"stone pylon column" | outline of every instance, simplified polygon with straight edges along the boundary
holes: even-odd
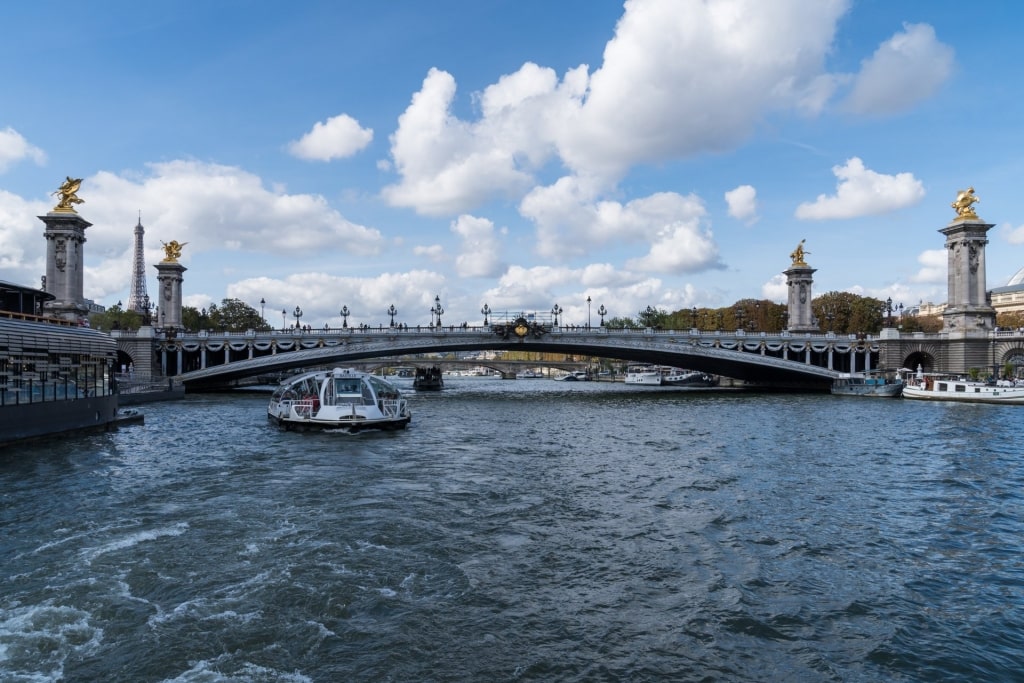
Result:
[[[73,208],[63,209],[58,208],[38,218],[45,223],[44,236],[47,242],[45,291],[55,296],[55,300],[44,303],[44,313],[75,322],[87,317],[88,312],[83,293],[84,277],[84,257],[85,229],[93,224],[81,218]]]
[[[987,336],[994,329],[996,313],[987,298],[985,247],[988,243],[987,232],[995,225],[985,223],[972,211],[971,204],[977,200],[972,189],[960,193],[967,199],[960,197],[952,204],[958,211],[958,217],[939,231],[946,236],[948,263],[947,305],[943,313],[944,332],[954,336]],[[966,206],[957,206],[966,200]]]
[[[814,318],[811,305],[812,295],[813,274],[817,270],[810,267],[804,260],[806,253],[803,248],[803,239],[791,255],[792,262],[791,267],[784,272],[787,278],[788,294],[788,330],[796,332],[807,332],[819,330],[817,322]]]
[[[188,269],[176,261],[169,262],[165,260],[156,264],[158,285],[159,319],[154,322],[157,327],[178,329],[182,327],[182,291],[183,273]]]
[[[173,240],[162,244],[165,251],[165,258],[155,266],[159,272],[157,276],[159,291],[158,298],[159,312],[158,327],[177,329],[182,327],[182,291],[183,273],[188,269],[177,262],[186,243]]]

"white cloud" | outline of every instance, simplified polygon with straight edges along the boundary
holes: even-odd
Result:
[[[288,194],[266,188],[259,177],[238,168],[192,161],[173,161],[150,165],[151,175],[143,178],[129,178],[102,171],[82,185],[89,193],[90,220],[110,226],[121,226],[126,215],[133,215],[137,207],[145,207],[144,223],[148,234],[190,242],[191,251],[205,251],[240,242],[249,250],[283,254],[309,254],[328,248],[359,254],[374,254],[380,250],[383,240],[379,231],[347,221],[319,195]]]
[[[537,188],[524,198],[519,212],[537,225],[537,251],[544,257],[564,259],[585,254],[592,249],[611,243],[650,243],[651,254],[626,267],[661,272],[693,272],[718,266],[718,249],[710,232],[700,226],[706,212],[700,199],[693,195],[685,196],[670,192],[661,192],[623,204],[612,201],[593,201],[593,188],[577,177],[563,177],[551,186]]]
[[[429,320],[429,310],[433,303],[433,292],[443,290],[444,276],[431,271],[414,270],[400,273],[386,273],[366,278],[338,276],[322,272],[296,273],[283,278],[264,277],[244,279],[229,286],[226,297],[248,301],[258,301],[268,292],[273,292],[274,304],[268,303],[266,318],[275,327],[281,324],[283,310],[287,311],[285,318],[294,324],[293,310],[296,302],[300,302],[304,313],[300,322],[320,329],[325,323],[334,327],[341,326],[343,321],[340,311],[343,304],[349,308],[348,325],[388,325],[390,321],[387,311],[390,305],[396,305],[395,323],[406,322],[411,325],[426,324]]]
[[[591,298],[589,310],[591,324],[596,325],[601,320],[597,312],[603,304],[607,311],[605,318],[626,317],[636,318],[639,311],[649,306],[672,311],[694,305],[696,301],[696,292],[690,284],[678,289],[666,289],[663,281],[644,274],[615,269],[608,264],[592,264],[581,268],[542,266],[531,267],[511,266],[499,280],[497,286],[485,292],[482,297],[498,315],[523,311],[548,314],[556,303],[563,310],[561,320],[568,324],[585,324],[588,317],[587,296]],[[565,295],[565,287],[584,286]]]
[[[954,64],[954,49],[938,41],[933,28],[926,24],[905,24],[903,30],[881,45],[872,56],[864,61],[855,79],[851,92],[844,103],[845,108],[856,113],[886,115],[904,111],[935,93],[951,76]]]
[[[629,1],[605,51],[603,64],[591,77],[589,90],[577,117],[564,121],[558,144],[564,160],[577,173],[615,178],[632,164],[689,156],[702,152],[731,149],[744,140],[767,112],[775,110],[805,110],[820,107],[831,93],[830,77],[822,72],[838,20],[847,8],[847,0],[827,0],[809,3],[798,0],[737,0],[730,2],[679,2],[675,0]]]
[[[733,148],[747,138],[764,115],[775,110],[815,113],[823,107],[835,88],[835,77],[824,72],[824,60],[830,48],[839,17],[847,10],[848,0],[789,0],[680,3],[676,0],[631,0],[605,49],[603,63],[591,76],[586,64],[567,71],[561,81],[553,70],[529,62],[473,96],[481,116],[475,121],[461,120],[451,112],[457,85],[449,73],[431,68],[391,137],[391,155],[401,180],[383,189],[383,197],[393,205],[411,207],[425,215],[452,215],[467,212],[491,198],[519,198],[535,183],[534,173],[553,160],[595,183],[596,189],[609,190],[631,166]]]
[[[918,257],[918,261],[922,266],[916,274],[909,278],[911,282],[928,284],[943,283],[947,281],[948,255],[945,249],[935,249],[922,252]]]
[[[4,172],[15,163],[27,158],[40,166],[45,165],[47,158],[45,152],[29,143],[25,138],[11,127],[0,129],[0,173]]]
[[[1024,244],[1024,224],[1015,228],[1010,224],[1007,223],[1002,225],[1000,230],[1003,237],[1009,244]]]
[[[4,273],[3,279],[23,284],[33,284],[38,281],[39,274],[45,271],[44,259],[45,251],[45,242],[42,237],[42,225],[37,217],[51,210],[52,206],[41,202],[32,202],[0,189],[0,267]]]
[[[462,239],[461,248],[455,260],[456,271],[460,277],[496,277],[505,268],[500,259],[501,244],[495,232],[493,223],[489,220],[468,215],[463,215],[451,223],[451,230]]]
[[[131,276],[132,233],[139,207],[143,207],[147,263],[157,262],[164,256],[159,243],[173,239],[188,243],[181,260],[187,264],[198,254],[243,245],[245,252],[273,254],[276,260],[289,256],[306,256],[330,249],[364,256],[378,253],[384,246],[383,236],[376,230],[347,221],[319,195],[287,194],[266,188],[259,177],[238,168],[190,161],[174,161],[151,165],[149,176],[119,176],[104,170],[84,180],[79,196],[85,200],[89,221],[86,263],[85,296],[98,300],[127,286]],[[40,229],[35,216],[50,210],[52,205],[39,206],[0,192],[0,216],[11,215],[10,223],[0,222],[0,258],[16,258],[35,264],[31,272],[38,272],[45,256],[45,241],[39,238],[21,239],[23,232]],[[8,242],[25,246],[7,247]]]
[[[414,246],[413,251],[414,255],[425,257],[435,262],[439,262],[445,259],[445,254],[443,246],[438,244],[428,245]]]
[[[728,214],[733,217],[745,222],[749,225],[758,220],[757,211],[756,190],[753,186],[747,185],[741,185],[725,193],[725,199],[728,205]]]
[[[777,274],[768,281],[761,285],[761,297],[778,303],[786,303],[788,300],[788,288],[786,275],[781,274]]]
[[[646,256],[627,260],[625,267],[645,272],[670,273],[676,274],[697,272],[711,268],[720,268],[718,248],[710,231],[701,228],[696,218],[686,221],[675,221],[663,227],[655,238]]]
[[[413,207],[419,213],[429,215],[446,215],[460,212],[479,204],[496,195],[512,196],[525,190],[532,182],[530,175],[519,170],[515,158],[517,150],[514,144],[519,138],[504,140],[491,129],[502,128],[489,122],[475,126],[458,120],[449,112],[455,91],[455,82],[450,74],[432,68],[409,106],[399,119],[399,127],[391,137],[391,149],[396,169],[402,177],[401,183],[383,188],[382,194],[387,201],[396,206]]]
[[[832,171],[839,180],[835,196],[819,195],[815,202],[799,204],[795,214],[797,218],[808,220],[843,219],[882,214],[911,206],[921,201],[925,193],[923,184],[910,173],[887,175],[866,169],[861,159],[853,157],[843,166],[833,166]]]
[[[308,160],[327,161],[351,156],[365,148],[373,140],[373,130],[361,127],[357,120],[346,114],[331,117],[325,122],[315,122],[313,129],[297,141],[291,142],[288,147],[290,153],[299,158]]]

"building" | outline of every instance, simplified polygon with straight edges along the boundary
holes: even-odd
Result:
[[[991,304],[998,314],[1007,313],[1019,313],[1024,312],[1024,268],[1022,268],[1003,286],[993,288],[990,292]]]

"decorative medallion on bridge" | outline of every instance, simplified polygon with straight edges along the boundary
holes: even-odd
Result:
[[[521,316],[510,323],[494,325],[493,330],[500,338],[507,339],[511,334],[522,339],[532,334],[534,337],[539,338],[547,333],[547,329],[536,322],[532,322]]]

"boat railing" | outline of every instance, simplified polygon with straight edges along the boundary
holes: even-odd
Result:
[[[291,404],[291,410],[293,414],[300,418],[308,419],[312,417],[315,412],[316,405],[314,401],[310,399],[305,399],[301,400],[294,400]]]
[[[401,398],[396,399],[380,399],[379,404],[382,413],[386,416],[396,416],[401,414],[403,405],[406,401]]]

